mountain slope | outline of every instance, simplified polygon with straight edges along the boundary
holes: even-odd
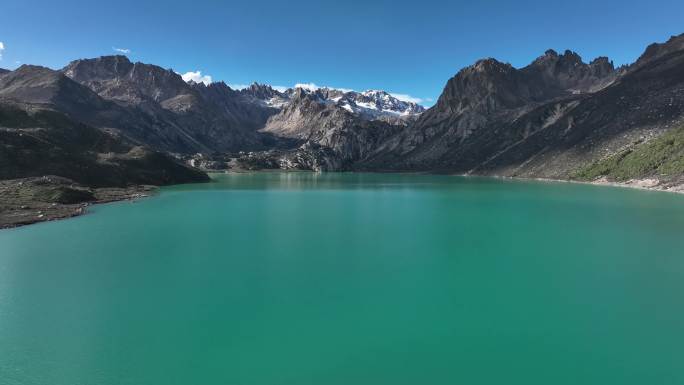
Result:
[[[22,104],[38,105],[64,113],[76,120],[92,126],[122,133],[134,142],[163,150],[179,147],[199,147],[203,146],[193,136],[171,121],[156,118],[137,108],[131,108],[111,100],[106,100],[89,88],[74,81],[59,71],[37,66],[24,65],[0,78],[0,98]]]
[[[558,115],[553,123],[530,135],[470,171],[478,173],[533,177],[569,178],[576,170],[587,164],[620,151],[627,146],[656,137],[677,126],[684,116],[684,51],[678,51],[645,64],[625,74],[613,85],[583,99],[577,101],[576,105]],[[521,133],[521,124],[530,120],[521,120],[508,127],[511,131]]]
[[[138,142],[160,150],[179,152],[205,152],[263,148],[262,137],[255,131],[259,124],[253,111],[241,108],[238,94],[229,89],[218,90],[226,84],[209,87],[193,83],[189,85],[176,73],[171,70],[148,64],[130,62],[125,56],[107,56],[94,59],[74,60],[61,71],[76,82],[87,87],[104,99],[113,102],[129,111],[137,120],[116,127],[123,133]],[[106,121],[90,121],[96,127],[105,127]]]
[[[580,169],[574,174],[572,178],[591,181],[601,177],[623,182],[635,179],[652,178],[661,180],[668,184],[684,184],[684,124],[646,142],[639,142],[623,150],[593,163]]]
[[[545,103],[556,99],[577,97],[590,90],[608,84],[615,79],[614,70],[611,64],[603,58],[586,65],[575,53],[568,51],[562,56],[552,51],[548,51],[526,68],[518,69],[494,59],[484,59],[462,70],[448,82],[436,105],[421,115],[419,119],[392,141],[390,148],[384,149],[396,159],[400,157],[400,164],[385,166],[403,168],[424,168],[441,167],[442,159],[472,136],[488,130],[488,126],[498,126],[511,121]]]
[[[180,164],[166,155],[128,144],[116,136],[72,120],[64,114],[41,107],[29,107],[3,102],[0,105],[0,179],[10,179],[54,175],[65,177],[92,187],[115,186],[125,186],[137,184],[165,185],[170,184],[207,181],[206,174]]]
[[[71,80],[57,71],[44,67],[29,65],[22,65],[21,67],[0,77],[0,98],[7,99],[30,104],[50,106],[75,116],[83,116],[93,110],[104,110],[115,106],[107,103],[95,93]]]
[[[282,140],[269,129],[263,129],[271,117],[279,113],[293,101],[298,93],[306,93],[322,105],[333,105],[354,115],[356,119],[371,121],[379,120],[397,124],[405,124],[419,115],[424,109],[415,103],[403,102],[382,91],[369,91],[362,93],[324,88],[316,89],[290,89],[280,92],[267,85],[254,84],[243,90],[233,90],[222,82],[208,84],[186,82],[174,71],[153,65],[129,61],[127,57],[118,55],[73,61],[59,71],[37,66],[23,66],[2,76],[0,83],[0,97],[20,103],[39,104],[68,114],[71,118],[92,126],[121,134],[136,144],[147,146],[156,150],[180,153],[205,153],[261,150],[290,146],[291,140]],[[307,116],[301,116],[302,126],[310,125]]]
[[[340,168],[347,169],[350,164],[360,162],[370,155],[387,138],[400,130],[402,126],[390,124],[382,120],[369,120],[350,111],[338,104],[326,102],[319,93],[313,93],[297,88],[291,98],[291,101],[277,114],[270,118],[262,130],[276,136],[298,140],[315,148],[320,147],[330,149],[336,161],[328,160],[328,164],[337,164]]]
[[[437,104],[421,116],[417,122],[385,142],[365,164],[358,165],[359,169],[421,170],[469,174],[568,179],[577,175],[577,171],[599,160],[613,155],[636,143],[658,137],[679,124],[684,116],[684,51],[680,50],[681,37],[646,51],[636,64],[616,70],[606,58],[599,58],[586,65],[576,54],[568,51],[561,56],[550,50],[527,67],[517,69],[492,59],[483,60],[461,71],[448,82]]]
[[[133,63],[122,55],[75,61],[60,71],[28,65],[0,76],[0,102],[11,102],[23,110],[47,109],[62,113],[74,122],[115,134],[134,144],[144,144],[163,151],[187,154],[202,153],[201,160],[211,162],[211,153],[218,153],[225,165],[237,156],[254,167],[310,168],[319,170],[426,171],[484,175],[556,178],[583,178],[605,169],[609,178],[617,156],[652,141],[656,144],[672,129],[681,125],[684,115],[684,35],[672,37],[667,43],[650,45],[634,64],[616,69],[609,59],[601,56],[586,64],[577,53],[568,50],[561,54],[550,49],[522,69],[490,58],[480,60],[450,78],[436,104],[428,110],[382,91],[355,91],[309,87],[280,90],[257,83],[236,91],[222,82],[208,84],[186,82],[171,70],[147,64]]]

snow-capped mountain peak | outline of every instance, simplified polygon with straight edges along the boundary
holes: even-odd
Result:
[[[422,113],[425,109],[424,107],[416,103],[401,100],[383,90],[368,90],[358,95],[357,99],[362,103],[368,103],[372,105],[372,108],[382,111],[397,113],[401,115],[416,115]]]
[[[240,91],[243,95],[253,98],[257,101],[271,107],[282,108],[289,104],[295,97],[308,96],[318,102],[326,104],[333,104],[365,119],[372,120],[405,120],[416,116],[425,111],[424,107],[415,103],[401,100],[382,90],[369,90],[361,92],[333,88],[305,86],[299,85],[281,92],[267,85],[254,83],[252,85]]]
[[[259,103],[268,107],[281,109],[290,102],[290,95],[286,92],[281,92],[268,85],[255,82],[250,85],[250,86],[239,91],[244,96],[250,98]]]

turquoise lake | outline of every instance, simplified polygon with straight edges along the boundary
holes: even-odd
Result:
[[[0,385],[432,385],[450,384],[655,385],[684,384],[684,195],[585,185],[426,175],[317,173],[215,174],[213,183],[167,187],[149,199],[95,206],[87,216],[0,231]]]

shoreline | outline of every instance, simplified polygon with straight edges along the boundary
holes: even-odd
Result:
[[[578,180],[535,177],[518,177],[490,175],[457,174],[441,173],[437,173],[425,171],[338,171],[340,172],[357,173],[359,172],[377,174],[402,174],[425,175],[446,175],[468,177],[502,179],[500,180],[547,182],[553,182],[600,186],[634,189],[644,191],[650,191],[671,193],[678,194],[684,194],[684,182],[668,185],[664,182],[654,178],[634,179],[624,182],[611,181],[604,177],[598,179],[593,181],[584,181]],[[320,172],[311,170],[279,169],[270,169],[248,170],[243,169],[235,170],[228,169],[224,170],[203,170],[209,174],[239,174],[259,172]]]
[[[0,230],[16,228],[38,223],[66,219],[88,214],[91,206],[115,202],[134,201],[152,196],[156,193],[159,186],[141,185],[113,188],[87,188],[67,179],[53,176],[35,178],[26,178],[0,181],[0,196],[6,197],[4,202],[0,203]],[[606,178],[601,178],[594,181],[585,181],[544,178],[466,175],[460,174],[441,174],[456,176],[499,179],[503,180],[566,183],[610,187],[679,194],[684,194],[684,183],[676,183],[668,184],[655,178],[635,179],[624,182],[611,181]],[[34,194],[43,192],[48,189],[54,196],[54,192],[74,191],[89,193],[91,198],[74,202],[55,201],[35,199]],[[317,172],[309,170],[260,169],[262,170],[208,170],[208,174],[245,174],[257,172]],[[26,189],[27,185],[32,194],[22,194]],[[426,172],[409,172],[413,174],[431,174]]]
[[[88,214],[88,208],[94,205],[123,201],[134,201],[151,196],[156,192],[157,187],[149,185],[140,185],[124,187],[87,188],[68,179],[54,176],[43,176],[45,177],[27,178],[0,181],[0,196],[4,197],[0,203],[0,230],[16,228],[33,224],[71,218]]]
[[[565,183],[587,185],[610,187],[629,189],[677,194],[684,194],[684,184],[675,184],[668,186],[664,186],[660,180],[647,178],[645,179],[634,179],[624,182],[611,181],[605,178],[600,178],[593,181],[567,180],[563,179],[545,178],[517,177],[495,176],[490,176],[499,179],[545,182]]]

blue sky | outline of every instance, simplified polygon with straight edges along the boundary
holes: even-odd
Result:
[[[255,81],[283,86],[305,83],[360,90],[377,89],[408,95],[429,105],[438,97],[446,81],[460,69],[483,57],[494,57],[518,67],[525,65],[549,48],[576,50],[586,61],[605,54],[619,64],[633,62],[649,43],[666,40],[671,35],[684,33],[684,0],[638,1],[627,0],[519,1],[487,0],[459,1],[405,0],[385,1],[200,1],[53,1],[3,0],[0,6],[0,67],[13,69],[21,63],[39,64],[58,69],[73,59],[115,54],[115,48],[124,49],[132,60],[156,64],[182,72],[197,71],[230,84],[247,84]]]

